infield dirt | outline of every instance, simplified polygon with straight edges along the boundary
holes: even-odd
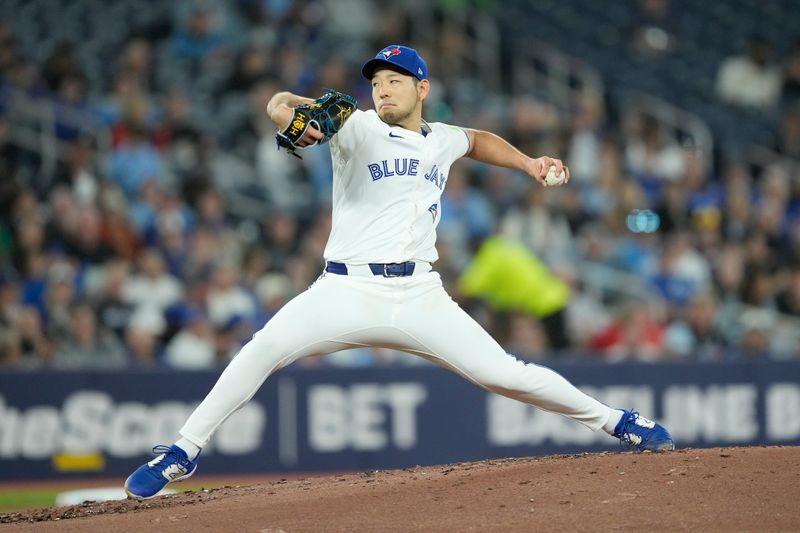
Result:
[[[387,471],[373,471],[233,487],[159,497],[145,502],[125,501],[97,503],[0,515],[0,531],[118,532],[145,531],[193,532],[242,532],[265,533],[384,531],[408,532],[491,531],[514,532],[579,531],[800,531],[800,447],[750,447],[740,448],[686,449],[662,454],[607,453],[496,460]]]

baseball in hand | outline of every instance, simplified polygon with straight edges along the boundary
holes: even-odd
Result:
[[[549,169],[547,174],[544,179],[544,183],[548,186],[557,186],[563,184],[566,178],[566,174],[563,169],[560,174],[556,174],[556,166],[551,165]]]

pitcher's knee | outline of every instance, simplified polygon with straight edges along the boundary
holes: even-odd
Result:
[[[246,358],[259,365],[259,366],[272,367],[289,354],[292,348],[286,340],[276,336],[264,333],[263,330],[254,335],[252,339],[244,345],[235,358]]]
[[[467,369],[468,375],[474,380],[486,387],[507,387],[512,380],[514,380],[514,375],[507,366],[502,367],[498,367],[494,365],[486,364],[474,365]]]
[[[536,380],[536,369],[535,365],[525,363],[507,354],[502,357],[476,365],[471,365],[468,369],[468,375],[482,386],[505,395],[507,391],[517,391],[530,390]]]

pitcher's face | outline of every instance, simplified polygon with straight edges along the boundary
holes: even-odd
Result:
[[[383,121],[391,125],[400,125],[413,115],[422,102],[427,93],[427,81],[420,82],[412,76],[404,74],[388,68],[382,68],[375,71],[372,78],[372,96],[376,112]]]

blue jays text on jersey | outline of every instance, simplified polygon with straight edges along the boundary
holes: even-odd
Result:
[[[399,176],[417,176],[420,162],[418,159],[408,158],[395,158],[391,164],[389,160],[383,160],[378,163],[371,163],[367,165],[373,182],[386,177]],[[430,170],[424,174],[424,178],[429,181],[441,190],[443,190],[447,178],[445,174],[441,172],[438,165],[434,164]]]

